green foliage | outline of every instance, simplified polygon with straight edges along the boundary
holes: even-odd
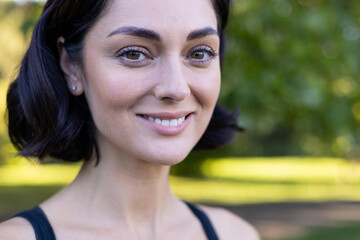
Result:
[[[224,67],[221,100],[224,104],[232,108],[239,105],[242,111],[240,122],[248,131],[240,136],[232,149],[233,155],[297,155],[302,154],[358,157],[360,110],[360,93],[358,80],[360,59],[359,49],[360,37],[360,27],[359,23],[360,7],[356,0],[349,1],[301,0],[296,1],[282,0],[234,0],[232,8],[232,14],[229,22],[227,55]]]
[[[29,35],[36,20],[40,14],[41,6],[39,3],[28,3],[20,6],[13,2],[0,2],[0,27],[1,31],[0,40],[0,79],[8,80],[14,77],[15,68],[20,62],[23,53],[29,39]]]
[[[10,159],[13,160],[14,150],[10,145],[7,135],[6,123],[3,121],[5,112],[6,102],[5,100],[8,83],[13,80],[17,74],[16,71],[17,67],[21,60],[29,40],[31,32],[36,20],[40,14],[42,9],[42,4],[38,3],[28,3],[21,5],[19,5],[13,2],[6,2],[0,1],[0,27],[1,31],[0,38],[0,117],[0,163]]]

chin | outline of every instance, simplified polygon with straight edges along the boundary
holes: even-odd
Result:
[[[164,166],[172,166],[177,164],[181,162],[185,159],[187,155],[186,156],[177,158],[172,157],[174,156],[167,158],[165,157],[157,160],[157,164]]]
[[[172,166],[177,164],[183,161],[187,157],[188,153],[186,154],[182,154],[178,153],[180,154],[175,154],[167,155],[167,154],[160,156],[158,156],[155,162],[160,165],[167,166]]]
[[[164,166],[170,166],[175,165],[181,162],[187,157],[191,150],[192,149],[186,149],[188,150],[183,149],[179,150],[178,148],[178,151],[171,151],[171,150],[164,152],[158,151],[153,154],[148,154],[146,158],[145,158],[147,162],[148,162]]]

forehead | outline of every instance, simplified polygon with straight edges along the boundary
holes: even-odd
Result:
[[[107,34],[115,28],[126,26],[133,26],[152,29],[157,31],[161,34],[165,34],[176,31],[193,31],[191,30],[207,27],[217,28],[217,24],[216,15],[211,0],[112,0],[103,16],[98,21],[94,27],[99,34]]]

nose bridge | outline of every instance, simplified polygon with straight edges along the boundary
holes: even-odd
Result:
[[[158,76],[157,84],[155,90],[155,94],[157,98],[162,99],[169,99],[177,101],[181,101],[190,95],[190,90],[186,76],[183,68],[183,64],[180,58],[175,54],[167,56],[161,63],[160,72]]]

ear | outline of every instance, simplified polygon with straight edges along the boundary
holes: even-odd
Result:
[[[78,63],[77,63],[70,59],[64,46],[65,39],[63,37],[59,37],[57,40],[57,45],[59,56],[60,66],[63,72],[68,85],[69,89],[73,95],[78,96],[82,94],[83,92],[82,76],[83,76],[81,68]]]

